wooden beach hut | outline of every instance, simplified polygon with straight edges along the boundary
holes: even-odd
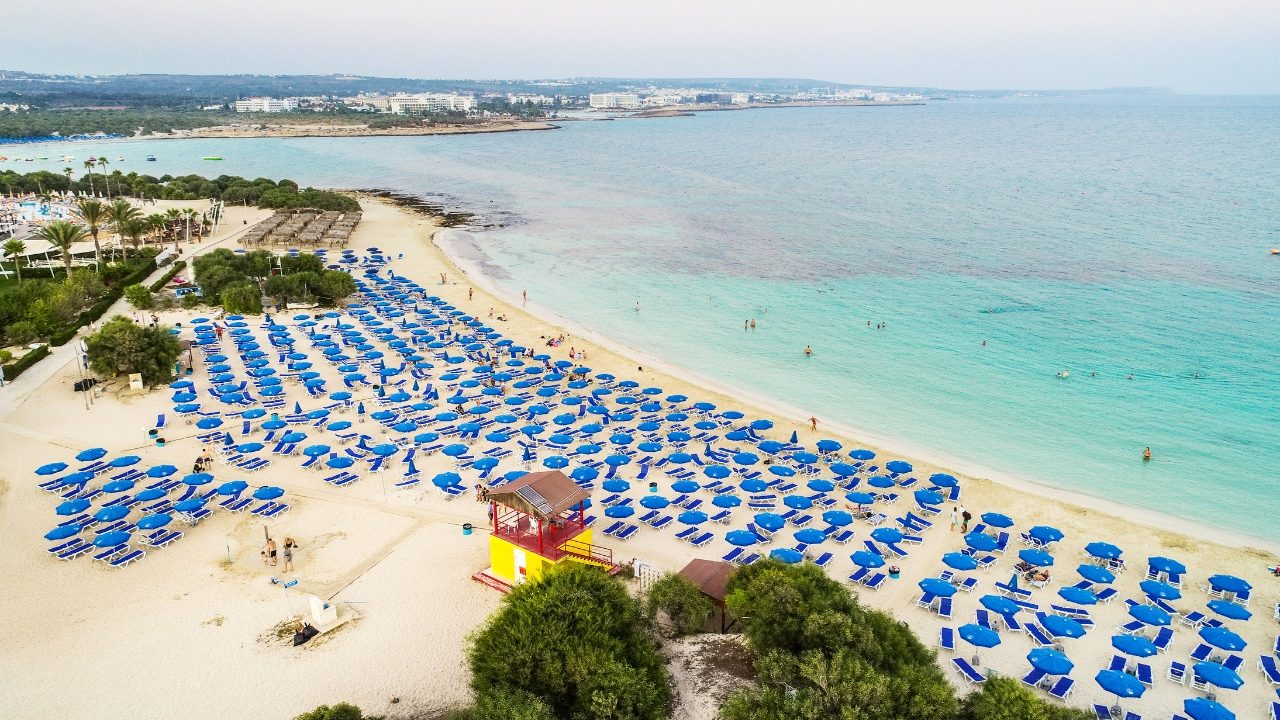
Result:
[[[719,617],[720,632],[724,634],[737,620],[728,620],[725,604],[728,582],[736,567],[728,562],[700,559],[692,559],[678,574],[693,583],[713,604]]]
[[[534,579],[551,567],[564,562],[578,562],[598,566],[611,573],[617,571],[610,549],[593,544],[591,531],[585,514],[589,493],[560,471],[532,472],[491,490],[489,496],[491,514],[490,567],[473,576],[479,581],[503,591],[528,580]]]

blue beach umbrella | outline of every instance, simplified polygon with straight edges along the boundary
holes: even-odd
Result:
[[[461,477],[457,473],[451,472],[442,472],[434,476],[432,480],[433,485],[440,488],[445,488],[460,485],[461,481]]]
[[[568,466],[569,461],[566,457],[560,456],[549,456],[542,461],[543,466],[552,469],[562,469]]]
[[[1106,560],[1116,559],[1120,557],[1123,551],[1117,546],[1113,544],[1104,542],[1091,542],[1085,546],[1086,552],[1093,557]]]
[[[887,527],[881,527],[871,531],[871,537],[878,542],[887,543],[897,543],[903,540],[903,535],[898,529]]]
[[[1052,648],[1037,648],[1030,651],[1026,657],[1031,666],[1051,675],[1068,675],[1074,668],[1074,664],[1064,653]]]
[[[312,457],[323,455],[330,452],[330,446],[325,444],[315,444],[307,447],[302,451],[305,456]]]
[[[658,495],[647,495],[640,500],[640,505],[648,509],[661,509],[670,505],[670,501],[666,498]]]
[[[1052,566],[1054,563],[1054,558],[1048,553],[1042,550],[1032,548],[1028,548],[1020,551],[1018,555],[1021,560],[1033,566],[1042,567]]]
[[[840,477],[847,477],[858,474],[858,469],[852,465],[847,463],[834,463],[829,466],[830,471]]]
[[[93,545],[100,548],[111,548],[126,544],[130,539],[130,533],[118,531],[113,531],[99,534],[93,542]]]
[[[1147,596],[1164,600],[1175,600],[1181,598],[1181,591],[1177,588],[1166,583],[1154,580],[1145,580],[1140,583],[1140,588]]]
[[[1238,620],[1249,620],[1252,616],[1252,612],[1240,604],[1222,599],[1215,599],[1207,603],[1208,608],[1215,613],[1229,619]]]
[[[834,452],[838,451],[842,448],[842,444],[836,440],[828,439],[822,439],[816,442],[816,448],[821,452]]]
[[[885,468],[890,472],[894,474],[901,474],[911,472],[913,468],[912,465],[904,461],[898,460],[894,460],[885,464]]]
[[[776,513],[764,512],[755,515],[754,519],[756,524],[762,528],[771,532],[779,530],[785,525],[785,519]]]
[[[811,508],[814,502],[807,497],[799,495],[789,495],[783,498],[784,505],[790,508],[801,510]]]
[[[758,540],[756,535],[746,530],[732,530],[727,533],[725,538],[728,543],[739,547],[745,547],[755,544]]]
[[[986,524],[998,528],[1006,528],[1011,527],[1014,523],[1012,519],[1007,515],[996,512],[988,512],[981,515],[982,521]]]
[[[1057,542],[1063,539],[1064,535],[1060,530],[1054,527],[1045,525],[1039,525],[1031,528],[1028,533],[1031,537],[1043,543],[1050,543]]]
[[[104,507],[93,516],[97,521],[105,523],[113,522],[126,516],[131,512],[129,508],[118,505]]]
[[[1241,636],[1225,627],[1206,626],[1201,628],[1199,632],[1200,637],[1207,643],[1213,646],[1229,652],[1238,652],[1243,650],[1247,644]]]
[[[1091,582],[1103,584],[1109,584],[1115,581],[1115,577],[1114,573],[1107,569],[1102,567],[1086,563],[1077,567],[1077,571],[1082,577]]]
[[[1098,601],[1097,596],[1088,589],[1072,586],[1069,586],[1058,589],[1059,596],[1068,601],[1080,605],[1095,605]]]
[[[97,460],[105,456],[107,452],[104,448],[98,447],[83,450],[75,456],[77,461],[88,462]]]
[[[141,491],[135,495],[135,499],[141,502],[150,502],[165,496],[166,492],[158,488],[149,488]]]
[[[1001,596],[992,594],[988,594],[981,597],[979,601],[981,605],[991,611],[1004,616],[1014,615],[1021,609],[1019,605],[1008,598]]]
[[[178,470],[176,466],[165,464],[154,466],[147,471],[147,476],[151,478],[163,478],[175,474]]]
[[[342,469],[351,467],[355,463],[352,458],[344,456],[336,456],[330,458],[325,461],[326,466],[333,469]]]
[[[67,525],[55,527],[44,535],[45,539],[53,541],[66,539],[79,533],[84,528],[76,523],[71,525]]]
[[[242,480],[235,480],[224,483],[217,488],[217,494],[225,496],[232,496],[237,495],[247,489],[247,483]]]
[[[875,495],[867,492],[857,491],[846,493],[845,498],[850,502],[859,505],[864,505],[873,503],[876,499]]]
[[[795,532],[793,536],[797,542],[808,544],[819,544],[825,541],[827,538],[826,534],[815,528],[805,528]]]
[[[1195,697],[1184,700],[1184,712],[1193,720],[1236,720],[1236,714],[1216,701],[1203,697]]]
[[[803,555],[795,549],[789,548],[776,548],[769,553],[770,557],[786,564],[797,564],[803,560]]]
[[[1044,628],[1051,636],[1055,637],[1082,638],[1086,631],[1082,624],[1074,619],[1059,615],[1045,615],[1040,617],[1041,623]]]
[[[1252,585],[1246,581],[1236,576],[1224,574],[1217,574],[1209,577],[1209,582],[1210,586],[1226,592],[1237,593],[1244,593],[1252,590]]]
[[[815,479],[809,481],[806,485],[810,490],[814,490],[816,492],[831,492],[835,490],[835,484],[829,480],[819,479]]]
[[[604,513],[606,517],[615,518],[624,518],[629,517],[635,513],[634,508],[628,505],[615,505],[605,509]]]
[[[823,513],[822,517],[823,521],[832,526],[839,527],[847,526],[853,522],[853,518],[851,514],[843,510],[828,510]]]
[[[1177,574],[1181,574],[1186,572],[1186,566],[1180,562],[1167,557],[1157,556],[1153,556],[1148,559],[1150,566],[1157,571],[1166,573]]]
[[[1111,637],[1111,643],[1114,648],[1125,654],[1142,658],[1157,655],[1158,649],[1151,640],[1139,635],[1116,634]]]
[[[630,487],[630,483],[625,480],[619,479],[611,479],[605,481],[602,485],[602,487],[605,491],[613,493],[619,493],[627,491]]]
[[[768,487],[767,483],[757,478],[753,478],[742,481],[739,485],[739,488],[744,491],[751,493],[760,492],[764,490]]]
[[[915,491],[914,496],[917,501],[924,505],[938,505],[944,501],[943,497],[939,492],[925,489]]]
[[[853,563],[858,566],[872,569],[881,567],[885,565],[885,561],[883,557],[874,553],[865,550],[852,553],[850,557]]]
[[[752,453],[742,452],[734,455],[732,459],[735,464],[746,466],[750,466],[759,462],[759,457]]]
[[[441,452],[445,455],[451,457],[457,457],[466,453],[468,449],[466,445],[458,443],[455,443],[445,446]]]
[[[944,487],[948,488],[957,486],[958,482],[956,478],[950,474],[940,473],[936,473],[930,476],[929,481],[934,485],[938,487]]]
[[[923,592],[942,597],[949,597],[955,594],[956,590],[955,586],[948,581],[937,578],[930,577],[920,581],[918,585]]]
[[[772,465],[768,467],[770,473],[780,477],[791,477],[796,474],[795,470],[789,467],[781,465]]]
[[[1132,605],[1128,607],[1128,613],[1134,618],[1148,625],[1157,626],[1168,626],[1171,622],[1171,616],[1166,612],[1153,606],[1147,605]]]
[[[138,463],[142,459],[136,455],[125,455],[114,459],[108,463],[109,466],[115,468],[121,468],[130,466]]]
[[[690,480],[681,480],[672,484],[672,490],[678,493],[689,493],[696,492],[700,487],[697,482]]]
[[[144,530],[151,530],[159,528],[169,524],[173,520],[172,515],[165,513],[161,513],[142,517],[137,524],[138,528]]]
[[[721,465],[708,465],[703,470],[703,474],[707,477],[713,479],[724,479],[730,476],[731,472],[728,468]]]
[[[616,454],[605,457],[604,463],[613,467],[618,467],[626,465],[631,462],[631,458],[628,456],[620,454]]]
[[[734,495],[719,495],[712,499],[712,504],[717,507],[724,508],[732,508],[740,506],[742,502],[740,498]]]
[[[976,569],[978,565],[977,561],[970,556],[963,553],[955,552],[943,554],[942,560],[947,566],[959,571],[970,571]]]
[[[868,484],[873,487],[884,489],[892,488],[896,486],[896,482],[891,477],[885,476],[874,476],[867,480]]]
[[[963,640],[976,647],[990,648],[997,646],[1001,643],[1001,639],[997,633],[989,628],[971,623],[963,625],[958,628],[958,633]]]
[[[704,512],[693,510],[695,511],[686,511],[677,516],[677,521],[684,524],[691,525],[700,525],[708,520],[708,516]]]
[[[400,449],[396,445],[388,443],[384,443],[375,446],[370,451],[374,454],[383,457],[388,457],[396,453]]]
[[[1227,689],[1235,690],[1240,688],[1244,683],[1243,679],[1233,670],[1220,663],[1212,662],[1197,662],[1193,667],[1195,674],[1210,684]]]
[[[284,489],[274,486],[262,486],[255,490],[252,496],[254,499],[264,501],[276,499],[284,495]]]
[[[855,449],[848,453],[849,457],[856,460],[865,461],[873,459],[876,457],[876,453],[872,451],[864,449]]]
[[[472,463],[472,467],[483,472],[491,469],[495,467],[499,464],[499,460],[497,458],[489,457],[482,457]]]
[[[126,492],[130,490],[135,486],[135,482],[132,480],[119,480],[107,484],[103,487],[103,491],[110,494],[116,494]]]
[[[241,444],[235,447],[236,452],[243,453],[253,453],[261,451],[265,447],[263,443],[259,442],[250,442]]]

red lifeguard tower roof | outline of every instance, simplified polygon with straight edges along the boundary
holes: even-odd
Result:
[[[502,505],[545,520],[559,516],[566,511],[577,507],[589,498],[589,493],[560,471],[552,470],[529,473],[493,489],[489,493],[490,499]]]

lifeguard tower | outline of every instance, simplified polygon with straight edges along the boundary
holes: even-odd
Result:
[[[481,582],[506,593],[514,586],[536,577],[551,567],[564,562],[576,562],[598,566],[612,574],[619,569],[613,562],[611,549],[592,544],[592,531],[586,524],[585,514],[589,493],[560,471],[530,473],[491,490],[489,494],[492,521],[490,541],[491,566],[472,577]]]

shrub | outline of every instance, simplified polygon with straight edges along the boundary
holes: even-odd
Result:
[[[485,693],[477,697],[475,706],[469,709],[455,712],[447,716],[448,720],[557,720],[547,704],[532,694],[518,690],[510,690],[502,692]]]
[[[150,290],[154,293],[163,291],[171,280],[186,267],[186,262],[182,260],[178,260],[173,265],[162,277],[150,286]]]
[[[965,699],[959,716],[959,720],[1089,720],[1094,714],[1078,709],[1048,704],[1014,678],[994,677],[984,682],[980,691],[972,693]]]
[[[677,636],[696,633],[702,630],[707,619],[715,609],[711,602],[696,585],[677,573],[666,573],[649,587],[645,600],[645,611],[650,620],[655,619],[658,611],[662,611],[670,621],[673,630]]]
[[[152,291],[147,287],[139,284],[135,284],[124,287],[124,295],[131,305],[140,310],[148,310],[154,307],[154,299],[152,295]]]
[[[100,330],[86,339],[90,366],[95,372],[109,377],[127,373],[141,373],[144,383],[154,386],[172,381],[174,364],[182,351],[181,344],[163,327],[140,327],[124,316],[116,316],[102,326]]]
[[[623,718],[641,720],[664,718],[669,697],[664,664],[651,641],[639,628],[640,614],[637,601],[629,596],[621,584],[597,568],[572,562],[543,574],[537,581],[521,585],[504,598],[501,609],[473,636],[469,656],[473,674],[472,685],[478,696],[527,692],[547,704],[556,718]]]
[[[225,287],[222,291],[220,297],[224,310],[229,313],[238,314],[259,314],[263,311],[261,294],[258,288],[247,282],[240,282]]]
[[[28,320],[23,320],[10,324],[5,330],[6,336],[13,344],[20,345],[24,345],[35,341],[39,336],[39,328],[35,322]]]
[[[377,720],[376,718],[365,717],[359,707],[344,702],[332,706],[322,705],[310,711],[297,716],[295,720]]]
[[[48,346],[42,345],[29,351],[17,360],[4,366],[4,376],[7,382],[14,379],[49,354]]]
[[[13,360],[13,356],[12,352],[6,349],[0,349],[0,365],[8,363]]]

